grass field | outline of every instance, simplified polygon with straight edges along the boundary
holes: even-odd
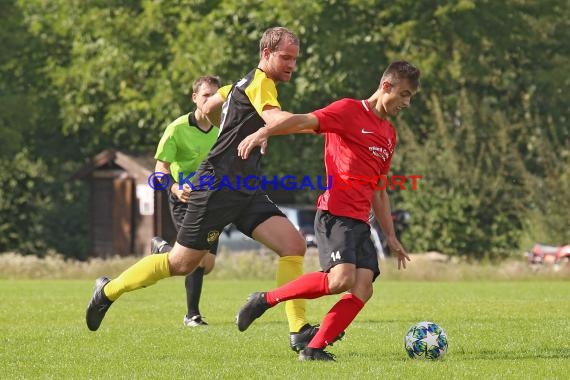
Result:
[[[568,379],[570,375],[570,286],[567,281],[508,281],[432,282],[376,281],[375,296],[347,331],[345,339],[329,349],[337,356],[337,363],[300,362],[288,346],[286,324],[282,307],[270,310],[244,333],[239,333],[233,322],[234,316],[249,292],[272,287],[272,281],[205,281],[202,310],[211,326],[201,329],[184,328],[181,322],[185,309],[183,279],[174,277],[152,287],[126,295],[113,305],[98,332],[88,332],[84,320],[84,310],[92,291],[93,281],[77,280],[0,280],[2,303],[0,310],[1,378],[97,378],[298,379],[439,378],[452,379]],[[403,336],[411,324],[423,320],[434,320],[446,330],[450,341],[448,355],[440,362],[415,361],[408,359],[403,348]],[[328,310],[336,298],[326,297],[308,302],[308,315],[314,323]]]

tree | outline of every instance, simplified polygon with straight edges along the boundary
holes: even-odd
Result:
[[[47,165],[52,183],[59,183],[94,154],[109,148],[152,152],[163,129],[174,118],[190,110],[190,83],[199,75],[217,73],[227,84],[237,80],[258,63],[258,37],[269,26],[284,25],[297,32],[301,41],[301,53],[293,80],[279,87],[280,101],[286,111],[309,112],[342,97],[364,97],[376,90],[382,69],[392,60],[405,58],[421,68],[423,88],[414,100],[412,109],[394,120],[400,139],[393,165],[394,174],[422,174],[419,191],[393,192],[394,207],[410,209],[414,219],[406,242],[412,250],[438,249],[450,254],[468,254],[478,258],[502,256],[533,240],[563,243],[570,228],[566,214],[570,193],[567,173],[570,162],[570,109],[563,95],[570,90],[570,58],[565,43],[570,37],[569,3],[552,0],[471,1],[467,0],[420,1],[398,0],[388,3],[377,0],[313,2],[191,0],[184,3],[143,0],[136,1],[22,0],[1,3],[0,42],[9,47],[0,53],[0,132],[6,147],[0,156],[11,159],[15,154],[33,174],[34,165]],[[272,139],[264,162],[266,174],[322,175],[322,139],[314,136],[288,136]],[[81,195],[82,190],[68,185],[50,193],[45,215]],[[70,222],[80,214],[80,210],[66,207],[65,217]],[[310,190],[301,196],[311,202],[318,194]],[[53,247],[46,229],[41,240]]]

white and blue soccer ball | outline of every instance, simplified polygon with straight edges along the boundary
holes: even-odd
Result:
[[[409,357],[413,359],[432,359],[430,360],[440,359],[446,354],[448,346],[448,339],[444,330],[436,323],[427,321],[423,321],[411,326],[405,336],[404,343],[405,349]]]

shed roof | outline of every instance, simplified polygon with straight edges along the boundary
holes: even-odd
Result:
[[[148,178],[154,171],[156,161],[151,153],[127,153],[111,149],[108,149],[98,154],[87,164],[74,173],[71,178],[74,179],[82,179],[88,176],[98,169],[106,169],[121,168],[127,172],[132,176],[138,178]]]

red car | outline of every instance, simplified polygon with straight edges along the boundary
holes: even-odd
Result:
[[[527,253],[528,259],[530,264],[559,264],[570,261],[570,244],[565,245],[561,246],[551,246],[539,244],[535,244],[531,251]]]

